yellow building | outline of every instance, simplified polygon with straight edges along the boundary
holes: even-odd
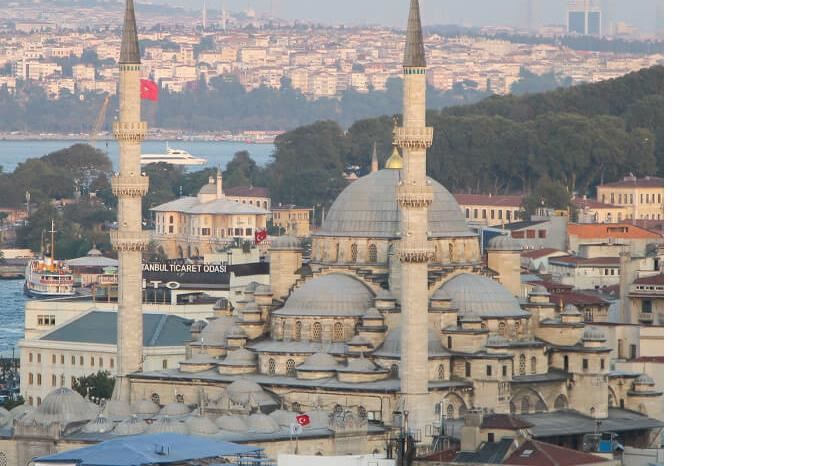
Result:
[[[268,211],[263,208],[247,203],[238,202],[225,196],[222,185],[220,170],[216,178],[210,177],[208,184],[203,186],[196,197],[183,197],[150,209],[155,213],[155,229],[151,238],[158,243],[160,252],[171,258],[201,257],[205,254],[216,252],[232,244],[237,240],[254,242],[256,230],[265,229]]]
[[[517,221],[522,218],[522,197],[515,195],[468,194],[454,194],[467,222],[489,226],[496,225],[501,225]]]
[[[270,205],[270,195],[267,188],[250,186],[239,186],[225,189],[224,192],[227,199],[243,204],[253,205],[267,210]]]
[[[310,235],[310,225],[312,209],[298,207],[294,205],[279,205],[272,208],[272,222],[275,227],[279,227],[284,230],[284,234],[302,238]]]
[[[624,207],[624,219],[614,219],[615,222],[623,220],[664,220],[664,191],[663,178],[646,176],[638,179],[633,174],[629,174],[620,181],[599,185],[597,189],[597,198],[601,203]]]

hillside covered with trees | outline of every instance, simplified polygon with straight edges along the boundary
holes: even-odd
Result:
[[[611,80],[521,96],[493,96],[473,105],[455,106],[427,113],[427,124],[435,128],[434,143],[428,154],[428,173],[453,192],[516,193],[526,195],[530,201],[564,205],[572,192],[587,193],[603,180],[616,180],[629,171],[639,175],[663,175],[663,123],[664,67],[657,66]],[[346,130],[333,121],[323,121],[288,132],[276,140],[276,163],[267,166],[267,180],[275,201],[306,205],[327,205],[343,187],[341,174],[348,165],[369,166],[372,144],[377,143],[383,157],[391,152],[393,116],[358,120]]]

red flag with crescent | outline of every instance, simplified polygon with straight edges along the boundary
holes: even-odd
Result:
[[[267,231],[264,229],[260,229],[255,232],[255,244],[259,244],[267,238]]]
[[[304,426],[310,424],[310,416],[306,414],[303,414],[296,416],[296,421],[299,425]]]
[[[140,98],[157,102],[158,100],[159,90],[157,85],[154,81],[145,79],[140,79]]]

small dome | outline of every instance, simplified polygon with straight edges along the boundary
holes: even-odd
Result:
[[[9,411],[2,407],[0,407],[0,426],[3,426],[12,421],[13,417],[11,413]]]
[[[63,425],[82,420],[92,420],[98,413],[98,407],[85,399],[78,393],[68,388],[63,387],[52,391],[32,413],[32,419],[39,424],[44,425],[50,424],[54,422],[58,422]]]
[[[151,424],[150,424],[146,430],[147,433],[176,433],[185,435],[189,434],[189,430],[183,422],[173,419],[168,416],[163,416]]]
[[[225,359],[219,364],[232,365],[257,365],[257,355],[253,352],[250,351],[245,348],[239,348],[228,353]]]
[[[364,318],[362,319],[383,319],[383,318],[382,314],[374,307],[370,307],[365,313],[362,317]]]
[[[530,293],[530,294],[535,295],[549,295],[549,294],[548,290],[544,287],[540,285],[535,285],[532,289]]]
[[[245,332],[241,327],[237,325],[233,325],[226,333],[226,337],[229,338],[245,338],[248,336]]]
[[[640,385],[653,386],[655,385],[655,381],[648,375],[644,373],[635,378],[634,382],[632,382],[636,385]]]
[[[487,249],[497,251],[520,251],[522,248],[521,244],[510,236],[506,235],[500,235],[495,237],[488,241],[488,245]]]
[[[135,415],[134,415],[129,418],[117,424],[114,430],[114,434],[123,436],[128,435],[136,435],[144,433],[147,428],[147,424]]]
[[[272,397],[264,391],[260,385],[248,379],[241,378],[236,380],[227,387],[226,392],[230,399],[235,403],[247,405],[251,398],[259,404],[272,402]]]
[[[160,410],[159,406],[155,403],[149,400],[139,400],[133,403],[131,407],[133,413],[137,415],[152,416],[157,414]]]
[[[131,416],[132,412],[131,408],[128,402],[124,400],[111,400],[107,401],[104,409],[104,413],[108,416],[118,418]]]
[[[104,433],[112,431],[115,427],[113,422],[101,415],[98,415],[96,418],[83,426],[82,431],[85,433]]]
[[[92,247],[94,248],[90,249],[87,253],[87,256],[102,256],[102,252],[96,248]]]
[[[189,414],[191,410],[188,406],[182,403],[176,402],[165,405],[159,412],[160,415],[177,416]]]
[[[256,433],[272,433],[279,430],[279,426],[273,418],[261,413],[256,413],[249,416],[247,420],[250,431]]]
[[[349,358],[347,364],[346,368],[340,369],[347,372],[351,372],[370,373],[377,372],[380,368],[373,362],[363,356],[356,358]],[[381,371],[385,371],[383,368]]]
[[[292,250],[301,249],[302,245],[301,240],[293,236],[287,235],[283,236],[278,236],[271,239],[271,249],[288,250]]]
[[[344,274],[334,273],[312,279],[294,291],[287,299],[284,307],[278,310],[275,314],[295,316],[361,316],[371,307],[374,297],[369,288],[356,279]]]
[[[213,310],[226,310],[231,308],[231,305],[228,299],[224,298],[219,298],[213,306]]]
[[[525,317],[530,315],[521,309],[518,300],[504,287],[494,280],[483,276],[466,273],[462,273],[450,279],[441,287],[452,299],[459,311],[460,316],[470,312],[474,312],[483,317]]]
[[[284,410],[278,409],[280,410],[275,410],[269,414],[269,415],[279,427],[289,427],[291,424],[296,422],[297,413],[290,411]]]
[[[391,153],[385,163],[385,169],[400,170],[403,168],[404,162],[402,158],[396,145],[394,145]]]
[[[190,435],[201,435],[199,436],[217,434],[220,429],[209,417],[197,415],[196,416],[192,416],[186,419],[185,424],[187,426]]]
[[[227,431],[236,432],[248,432],[248,427],[245,421],[241,416],[235,415],[222,415],[216,419],[215,423],[219,428]]]
[[[200,332],[207,326],[207,322],[206,322],[202,320],[198,320],[198,321],[193,322],[190,328],[191,332]]]
[[[561,315],[572,316],[578,316],[582,315],[578,308],[578,307],[573,304],[569,304],[565,305],[564,310],[561,314]]]
[[[339,364],[337,360],[329,354],[324,352],[317,352],[306,358],[302,364],[296,368],[298,370],[313,371],[327,371],[339,369]]]
[[[227,334],[236,323],[235,319],[232,317],[221,317],[211,321],[201,333],[201,339],[205,345],[214,346],[224,346],[226,341]]]
[[[582,339],[584,341],[605,342],[607,339],[603,331],[596,327],[587,327],[584,331]]]
[[[22,404],[12,408],[9,412],[14,419],[20,419],[30,412],[34,409],[31,405]]]

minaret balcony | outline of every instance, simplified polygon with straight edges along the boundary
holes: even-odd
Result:
[[[427,241],[420,241],[409,239],[403,239],[400,244],[398,255],[401,262],[416,263],[423,263],[433,260],[435,253],[434,247]]]
[[[132,122],[115,121],[112,128],[114,136],[120,142],[125,142],[138,143],[142,142],[147,132],[147,125],[146,121]]]
[[[396,191],[396,198],[399,206],[403,208],[405,207],[422,208],[428,207],[432,204],[434,197],[433,191],[429,185],[420,185],[404,183],[397,186]]]
[[[427,149],[432,145],[433,139],[433,127],[398,127],[394,129],[394,144],[400,147],[411,149]]]
[[[147,176],[115,175],[111,181],[112,193],[117,197],[142,197],[148,192],[149,180]]]
[[[143,251],[147,250],[150,240],[150,231],[128,231],[112,230],[110,232],[110,236],[112,247],[115,251]]]

